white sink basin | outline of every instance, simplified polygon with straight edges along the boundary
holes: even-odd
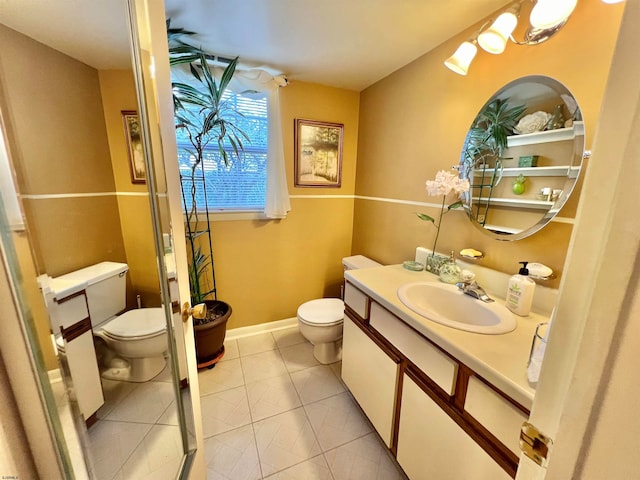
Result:
[[[512,313],[503,305],[497,302],[486,303],[463,293],[454,285],[432,282],[417,282],[403,285],[398,290],[397,294],[402,303],[416,313],[432,321],[454,328],[471,332],[485,334],[503,334],[514,330],[516,326],[516,321]]]

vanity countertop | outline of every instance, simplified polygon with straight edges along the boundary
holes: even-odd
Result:
[[[456,358],[507,395],[528,409],[531,408],[535,391],[527,380],[527,363],[532,341],[537,324],[548,321],[548,316],[533,312],[527,317],[515,316],[517,324],[516,329],[509,333],[497,335],[488,335],[468,332],[448,327],[431,321],[413,312],[400,301],[396,293],[400,286],[413,282],[439,281],[438,277],[426,271],[412,271],[404,269],[400,264],[380,267],[345,271],[345,278],[350,282],[424,336]],[[504,304],[504,299],[489,290],[491,295],[497,302]]]

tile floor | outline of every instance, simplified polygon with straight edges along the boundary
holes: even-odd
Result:
[[[122,382],[102,379],[105,403],[97,412],[98,420],[88,431],[88,441],[92,462],[91,468],[95,478],[102,480],[146,479],[151,480],[174,479],[182,459],[182,442],[178,424],[173,387],[169,369],[167,368],[151,381],[143,383]]]
[[[213,369],[200,371],[199,380],[208,480],[375,480],[407,479],[404,475],[340,379],[340,362],[329,366],[319,364],[312,355],[312,347],[299,333],[297,327],[226,341],[226,355]]]

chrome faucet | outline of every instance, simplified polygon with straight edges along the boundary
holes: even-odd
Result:
[[[475,280],[471,282],[459,282],[455,284],[463,293],[473,297],[482,301],[486,303],[494,302],[493,298],[490,298],[483,288],[478,285],[478,284]]]

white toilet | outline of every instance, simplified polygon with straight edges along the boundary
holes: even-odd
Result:
[[[341,343],[344,318],[344,304],[341,299],[331,298],[323,298],[306,302],[298,308],[297,315],[299,329],[302,335],[314,346],[313,351],[314,356],[321,364],[329,364],[341,360]],[[382,266],[378,263],[361,255],[343,258],[342,262],[345,270],[376,267]]]
[[[43,289],[48,307],[50,302],[59,303],[67,297],[80,294],[84,290],[93,333],[100,364],[101,376],[107,379],[137,382],[146,382],[157,375],[165,368],[168,343],[165,315],[162,308],[143,308],[127,311],[119,315],[126,307],[126,275],[128,268],[127,264],[111,262],[102,262],[55,278],[50,279],[48,292]],[[56,345],[60,353],[64,353],[64,343],[57,327],[52,325],[53,330],[56,334]]]

